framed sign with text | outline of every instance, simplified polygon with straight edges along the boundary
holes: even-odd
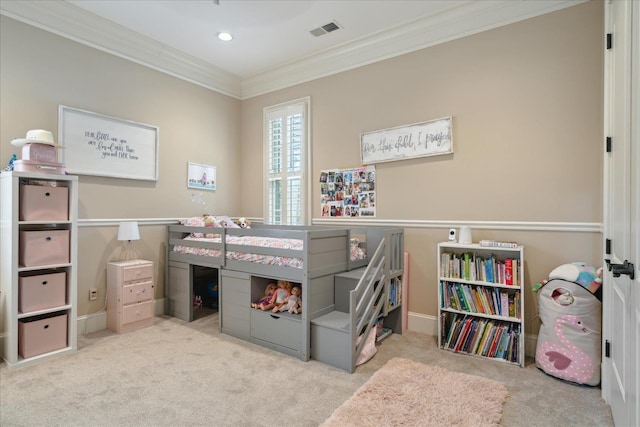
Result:
[[[453,153],[452,128],[452,116],[444,118],[371,132],[361,133],[361,161],[363,165],[428,156],[448,154]]]
[[[60,105],[58,119],[58,142],[65,147],[59,151],[61,159],[69,173],[154,181],[158,180],[158,154],[159,132],[158,127],[143,124]]]

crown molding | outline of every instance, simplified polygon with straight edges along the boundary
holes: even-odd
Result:
[[[317,53],[265,71],[244,77],[242,81],[242,99],[249,98],[359,67],[398,56],[477,33],[562,9],[582,3],[587,0],[543,0],[539,1],[469,1],[460,3],[438,14],[419,19],[410,23]]]
[[[103,18],[97,16],[65,1],[4,1],[0,2],[0,14],[108,53],[207,88],[235,98],[239,98],[241,85],[239,76],[165,45]]]
[[[47,31],[229,96],[239,99],[246,99],[404,54],[438,44],[582,3],[587,0],[493,1],[468,1],[460,3],[452,3],[452,7],[440,13],[333,48],[325,50],[273,68],[241,78],[218,67],[153,40],[103,18],[98,17],[66,1],[5,1],[0,2],[0,13],[9,17]]]

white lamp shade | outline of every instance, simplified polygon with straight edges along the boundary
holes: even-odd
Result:
[[[121,241],[139,240],[140,238],[139,232],[138,225],[137,221],[130,221],[128,222],[121,222],[119,225],[118,235],[117,239]]]

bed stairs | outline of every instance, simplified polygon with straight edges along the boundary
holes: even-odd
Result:
[[[367,336],[376,323],[383,310],[387,300],[386,293],[389,288],[389,243],[383,238],[370,261],[367,267],[336,275],[334,286],[336,290],[334,310],[311,320],[311,358],[347,371],[353,373],[356,367],[356,362],[365,345]],[[338,282],[342,281],[347,282],[346,291]],[[349,290],[348,281],[356,286],[351,285]]]

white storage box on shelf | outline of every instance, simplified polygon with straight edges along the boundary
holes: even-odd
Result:
[[[18,326],[18,354],[24,358],[28,358],[62,349],[67,346],[67,324],[68,316],[67,313],[43,318],[32,318],[20,320]]]
[[[68,207],[69,203],[68,198],[69,191],[67,187],[57,187],[38,185],[20,185],[20,200],[19,219],[22,221],[52,221],[56,220],[65,221],[69,219],[68,214]]]
[[[43,230],[41,231],[19,231],[19,265],[26,267],[41,266],[61,264],[69,264],[70,235],[69,230]]]
[[[52,308],[64,306],[66,302],[66,272],[58,272],[60,273],[43,274],[19,277],[19,290],[18,309],[19,313],[25,313]]]

